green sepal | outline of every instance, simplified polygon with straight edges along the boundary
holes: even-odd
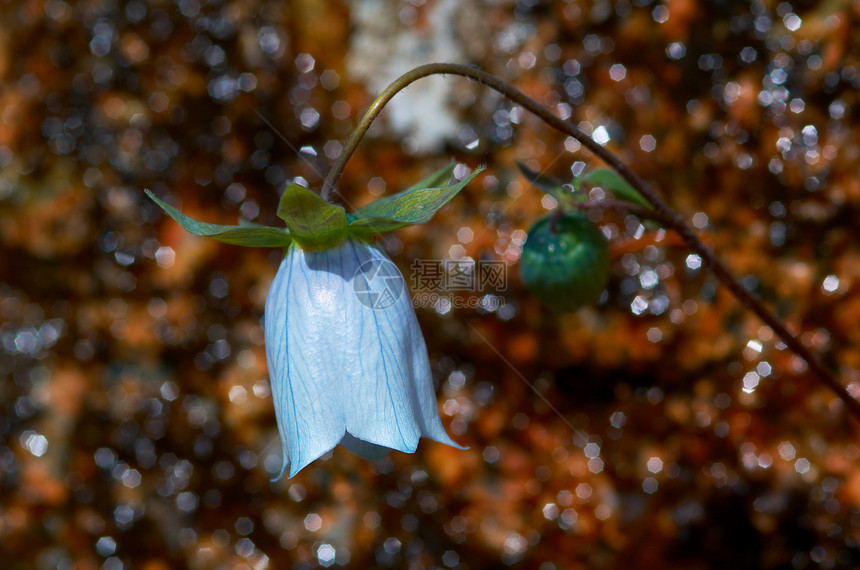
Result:
[[[204,223],[191,218],[158,198],[150,190],[145,190],[146,195],[152,200],[184,229],[193,235],[212,238],[227,244],[255,247],[287,247],[292,240],[288,230],[240,221],[240,225],[234,226]]]
[[[399,193],[379,199],[361,208],[354,213],[355,217],[349,224],[349,235],[366,240],[381,233],[393,231],[411,225],[423,224],[430,220],[434,214],[446,204],[470,182],[478,174],[484,170],[485,166],[480,166],[464,179],[451,185],[437,186],[444,182],[453,170],[453,164],[436,172],[414,185]]]
[[[579,191],[583,183],[599,186],[604,189],[613,192],[619,199],[638,204],[650,209],[653,209],[652,205],[636,190],[613,170],[604,168],[600,168],[588,172],[574,179],[573,184],[575,193]]]
[[[450,179],[456,166],[456,162],[452,160],[445,166],[432,173],[403,191],[401,193],[414,190],[429,188],[437,188],[446,185]]]
[[[286,229],[263,226],[240,220],[240,226],[229,226],[203,223],[189,217],[157,198],[147,190],[147,195],[186,230],[197,236],[210,237],[229,244],[266,247],[285,247],[293,241],[303,249],[320,250],[334,247],[349,237],[370,241],[378,234],[429,221],[436,212],[446,204],[479,173],[484,170],[484,166],[477,168],[465,180],[445,186],[455,167],[453,162],[399,193],[376,201],[348,215],[343,207],[329,203],[314,192],[297,184],[288,185],[281,198],[276,215],[286,223]]]
[[[327,202],[316,193],[298,184],[289,184],[280,200],[277,216],[284,221],[292,237],[301,248],[312,250],[319,250],[334,247],[344,240],[348,234],[348,223],[346,213],[343,207]]]
[[[525,178],[533,185],[555,199],[557,203],[564,206],[572,205],[576,201],[574,197],[561,180],[554,177],[537,172],[531,169],[520,161],[516,161],[517,166]]]

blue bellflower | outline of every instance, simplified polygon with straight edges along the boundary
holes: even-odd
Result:
[[[265,308],[265,343],[278,426],[283,446],[283,465],[280,477],[289,467],[289,478],[339,444],[363,458],[380,458],[391,449],[413,453],[421,436],[464,450],[445,433],[439,415],[426,346],[402,275],[380,248],[350,237],[335,247],[318,251],[303,249],[295,243],[290,245],[268,293]]]
[[[276,414],[283,447],[283,465],[279,478],[289,468],[290,477],[340,443],[359,456],[378,459],[391,449],[414,453],[421,435],[463,450],[445,433],[438,412],[426,347],[402,275],[379,248],[367,243],[383,233],[426,222],[484,168],[477,168],[467,177],[448,184],[456,166],[453,162],[401,192],[374,201],[351,214],[302,185],[289,184],[280,198],[277,214],[287,227],[281,228],[248,223],[232,226],[201,222],[189,217],[146,190],[148,196],[188,232],[234,245],[286,248],[286,253],[270,289],[265,306],[265,341]]]

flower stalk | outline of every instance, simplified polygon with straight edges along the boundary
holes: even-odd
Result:
[[[433,75],[458,75],[474,80],[500,93],[513,102],[534,114],[549,126],[573,138],[612,168],[652,206],[654,211],[649,217],[660,220],[666,228],[676,231],[691,250],[700,256],[704,263],[729,290],[743,306],[755,314],[796,354],[804,360],[817,379],[834,392],[840,399],[854,418],[860,421],[860,402],[851,395],[840,381],[824,364],[819,355],[807,348],[763,302],[757,295],[745,288],[719,257],[699,239],[694,229],[681,218],[654,189],[620,159],[570,122],[562,119],[543,106],[500,78],[478,69],[464,65],[449,63],[432,63],[415,68],[396,79],[376,98],[359,122],[325,180],[321,192],[323,199],[330,200],[345,165],[374,120],[385,106],[398,92],[419,79]]]

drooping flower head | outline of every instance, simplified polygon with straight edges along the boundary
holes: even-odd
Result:
[[[446,434],[439,417],[426,347],[402,275],[378,247],[349,238],[334,248],[313,252],[292,244],[283,260],[268,294],[265,311],[266,349],[279,428],[284,447],[284,465],[290,476],[340,443],[355,454],[373,459],[389,449],[413,453],[421,436],[460,448]]]
[[[446,434],[439,417],[426,346],[402,275],[378,245],[370,243],[377,234],[425,222],[483,169],[454,184],[443,185],[453,170],[453,164],[398,194],[380,199],[348,216],[342,207],[327,203],[315,193],[298,185],[287,186],[277,213],[285,221],[286,229],[252,225],[220,226],[195,221],[148,193],[170,215],[189,232],[240,245],[285,247],[285,254],[268,294],[264,319],[267,357],[278,426],[283,446],[283,474],[288,468],[290,477],[339,444],[361,457],[378,458],[391,449],[412,453],[422,436],[462,449]]]

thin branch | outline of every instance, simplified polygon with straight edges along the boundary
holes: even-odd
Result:
[[[654,220],[664,225],[667,225],[666,220],[658,213],[644,206],[621,200],[603,199],[599,200],[592,200],[585,202],[578,202],[573,204],[574,208],[589,209],[610,209],[631,214],[643,219],[649,219]]]
[[[757,296],[745,288],[720,259],[697,236],[695,232],[662,198],[657,192],[615,155],[596,142],[575,125],[564,120],[498,77],[469,66],[447,63],[434,63],[418,67],[401,76],[389,85],[373,102],[351,135],[343,151],[326,177],[321,194],[326,199],[330,198],[337,180],[349,158],[353,153],[374,119],[394,95],[416,80],[433,75],[454,75],[466,77],[488,86],[535,115],[553,128],[575,139],[616,171],[652,205],[658,218],[669,228],[677,232],[690,248],[700,256],[704,263],[744,306],[754,313],[777,334],[790,349],[804,360],[815,375],[841,399],[851,414],[860,421],[860,404],[824,364],[818,355],[806,347],[764,304]]]

